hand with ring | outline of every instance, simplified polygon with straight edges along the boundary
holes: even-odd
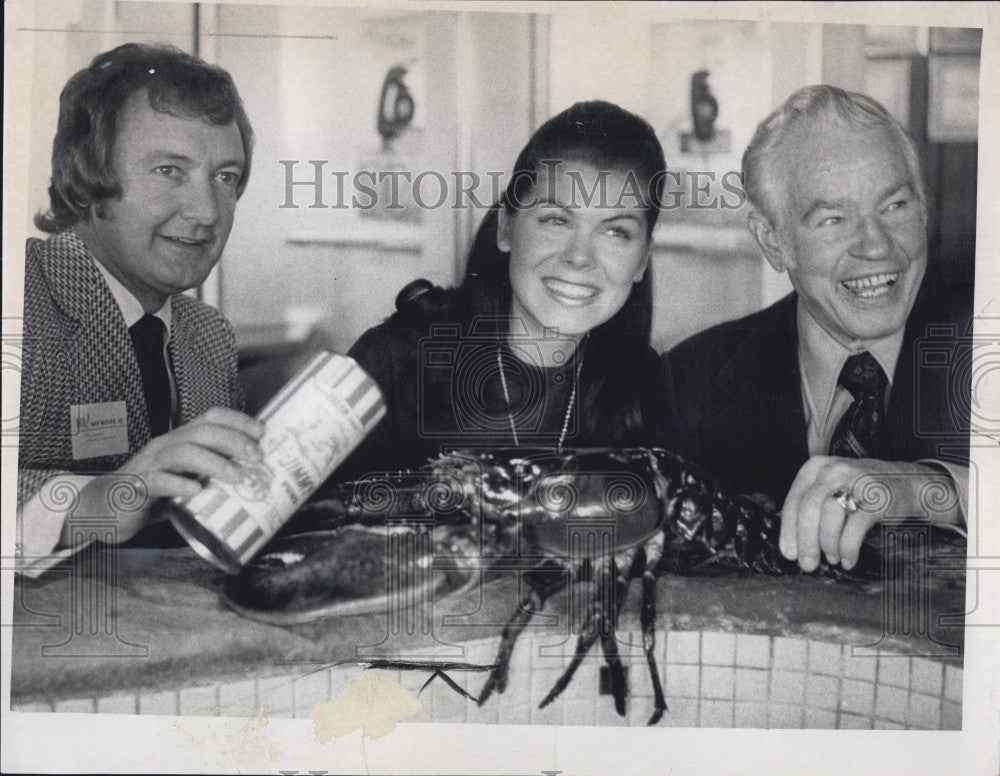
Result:
[[[820,456],[813,456],[799,470],[782,507],[779,547],[785,558],[797,561],[803,570],[810,572],[818,568],[822,555],[829,564],[851,569],[857,562],[862,544],[869,531],[887,515],[921,517],[923,507],[921,500],[929,483],[954,490],[955,484],[946,473],[925,464]],[[943,522],[961,523],[961,514],[956,495],[952,512],[938,516]],[[868,487],[881,495],[877,503],[864,497]]]

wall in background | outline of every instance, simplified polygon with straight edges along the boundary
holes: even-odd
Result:
[[[39,0],[34,7],[33,68],[30,116],[19,116],[18,120],[31,121],[31,137],[29,153],[29,188],[25,221],[27,228],[33,232],[32,218],[36,212],[48,206],[47,189],[50,181],[52,144],[56,128],[59,108],[58,97],[68,78],[87,65],[96,54],[127,42],[166,42],[190,52],[194,44],[194,4],[183,3],[110,2],[106,0]]]
[[[337,348],[345,351],[362,332],[392,313],[396,292],[419,276],[448,286],[461,277],[465,250],[481,213],[455,207],[453,192],[444,206],[420,209],[401,196],[402,211],[336,209],[354,195],[350,182],[359,170],[438,171],[452,184],[452,171],[505,172],[530,131],[530,17],[518,14],[417,13],[224,6],[220,8],[218,62],[234,74],[260,131],[254,177],[240,206],[223,269],[221,305],[246,340],[294,335],[315,322],[324,328]],[[413,125],[389,150],[384,149],[376,129],[376,112],[384,75],[396,63],[405,63],[410,71],[405,78],[416,103]],[[325,160],[322,201],[328,207],[316,207],[315,188],[295,185],[289,209],[288,180],[314,180],[313,160]],[[425,201],[437,201],[441,188],[436,178],[427,176],[421,189]],[[333,170],[346,173],[343,197],[338,196]],[[489,202],[488,186],[476,190],[482,201]],[[282,37],[253,37],[277,29]]]
[[[31,194],[25,221],[45,202],[58,93],[66,79],[99,51],[129,40],[165,40],[217,62],[233,73],[257,132],[254,169],[219,270],[202,293],[232,319],[243,343],[298,338],[319,323],[336,349],[347,350],[359,334],[391,313],[397,290],[418,276],[448,285],[460,279],[467,248],[482,212],[473,208],[366,212],[337,208],[336,170],[349,176],[342,196],[351,199],[350,176],[364,168],[507,173],[520,147],[538,123],[580,99],[610,99],[648,118],[662,140],[670,169],[681,175],[675,206],[663,213],[657,230],[653,264],[656,294],[653,345],[663,349],[711,324],[753,312],[788,292],[788,279],[766,267],[745,227],[745,207],[695,206],[728,193],[719,187],[721,177],[738,169],[742,151],[759,120],[803,84],[825,81],[875,94],[919,136],[935,205],[931,213],[932,247],[952,267],[969,272],[974,244],[976,136],[929,137],[930,119],[947,131],[970,132],[962,120],[973,104],[979,50],[958,32],[936,37],[927,28],[733,21],[660,21],[650,8],[617,6],[585,16],[557,8],[546,14],[489,13],[200,4],[196,23],[193,4],[40,0],[37,7],[32,93]],[[417,107],[411,128],[387,151],[376,131],[376,109],[384,75],[393,64],[402,64]],[[690,74],[707,69],[724,142],[684,146],[682,134],[690,131]],[[323,161],[324,207],[315,207],[315,190],[296,185],[289,205],[284,160],[296,182],[313,178],[312,161]],[[934,108],[934,72],[939,83],[961,86],[936,91],[959,96]],[[693,191],[695,175],[715,175],[704,194]],[[475,192],[486,203],[493,198],[486,184]]]

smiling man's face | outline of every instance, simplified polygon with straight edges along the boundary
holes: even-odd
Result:
[[[214,125],[204,120],[180,117],[157,111],[150,106],[145,90],[132,94],[120,111],[118,132],[112,151],[112,165],[122,188],[121,198],[104,203],[103,212],[78,225],[76,229],[96,259],[136,297],[148,313],[160,309],[170,295],[201,285],[218,262],[232,226],[237,198],[237,191],[244,167],[244,152],[237,124]]]
[[[790,134],[778,158],[783,171],[774,175],[775,226],[760,226],[755,231],[773,267],[787,271],[805,309],[833,338],[846,345],[888,336],[903,327],[914,302],[926,268],[927,246],[924,209],[901,148],[888,127],[849,129],[831,125]]]

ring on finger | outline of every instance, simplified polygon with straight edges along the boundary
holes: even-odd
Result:
[[[853,514],[859,510],[858,504],[851,493],[843,489],[836,489],[831,495],[844,510],[847,515]]]

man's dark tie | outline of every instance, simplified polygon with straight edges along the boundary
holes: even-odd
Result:
[[[164,343],[165,325],[158,317],[147,313],[129,329],[140,371],[148,410],[151,436],[158,436],[168,431],[170,426],[171,406],[170,384],[164,354]]]
[[[881,367],[871,354],[866,351],[848,358],[839,376],[839,384],[850,392],[854,400],[836,427],[830,445],[830,455],[856,458],[877,457],[877,433],[884,414],[886,392],[888,381]]]

